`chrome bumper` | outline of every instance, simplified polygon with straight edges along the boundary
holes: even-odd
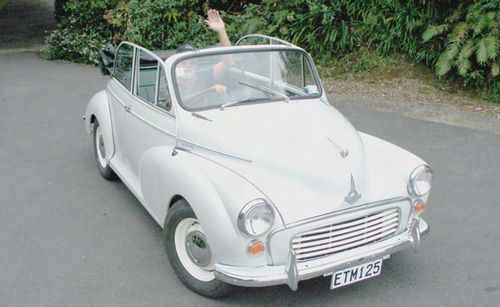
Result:
[[[259,287],[286,284],[294,291],[298,288],[298,282],[304,280],[324,275],[328,275],[336,271],[368,262],[374,259],[391,254],[404,249],[411,248],[418,249],[422,238],[428,234],[430,227],[422,218],[415,220],[410,229],[398,235],[383,241],[344,252],[315,260],[303,262],[297,262],[293,251],[289,253],[287,264],[278,266],[266,266],[254,268],[248,267],[238,267],[219,264],[216,264],[215,273],[216,278],[229,284],[247,287]]]

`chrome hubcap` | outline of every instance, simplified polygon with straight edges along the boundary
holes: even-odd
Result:
[[[105,157],[105,153],[104,142],[102,136],[102,134],[99,138],[98,145],[100,146],[98,146],[100,153],[101,156],[104,157]]]
[[[100,126],[98,126],[95,133],[95,142],[97,155],[97,159],[102,168],[108,167],[107,166],[107,162],[105,158],[105,147],[103,137]]]
[[[207,282],[215,279],[214,271],[215,261],[208,244],[206,237],[202,228],[197,219],[193,218],[185,218],[177,225],[174,236],[175,248],[179,259],[185,269],[195,278],[201,281]]]
[[[196,264],[201,267],[205,267],[209,265],[212,259],[211,252],[207,243],[206,244],[206,239],[204,235],[200,232],[196,230],[190,232],[187,234],[185,243],[186,245],[186,250],[189,258]]]

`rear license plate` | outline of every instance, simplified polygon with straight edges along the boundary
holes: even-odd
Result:
[[[332,274],[332,278],[331,285],[330,289],[334,289],[361,281],[367,279],[380,275],[382,267],[382,263],[384,258],[380,258],[373,261],[360,265],[345,269],[341,271],[338,271]]]

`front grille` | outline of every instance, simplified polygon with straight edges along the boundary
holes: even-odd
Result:
[[[337,253],[355,248],[382,240],[394,234],[399,226],[400,212],[398,208],[394,208],[380,212],[333,224],[326,225],[310,230],[295,235],[292,241],[292,247],[295,252],[297,261],[305,261]]]

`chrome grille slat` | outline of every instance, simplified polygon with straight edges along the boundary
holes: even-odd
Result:
[[[341,230],[335,231],[330,231],[317,235],[310,236],[297,238],[293,239],[292,243],[297,244],[305,243],[311,241],[317,241],[321,240],[325,238],[332,238],[335,236],[339,236],[348,233],[352,233],[361,230],[365,229],[368,227],[377,226],[378,224],[382,224],[386,225],[393,222],[397,222],[400,218],[396,212],[386,219],[380,220],[373,220],[369,223],[357,225],[351,228],[346,228]]]
[[[346,228],[357,225],[377,219],[388,214],[383,212],[377,214],[371,215],[367,217],[362,217],[351,220],[345,223],[336,224],[332,225],[328,225],[316,228],[306,232],[308,233],[306,234],[300,234],[303,236],[307,235],[307,236],[311,235],[318,234],[330,231]],[[397,212],[397,209],[395,209],[390,213]]]
[[[304,261],[328,255],[358,247],[377,241],[381,240],[394,234],[399,226],[400,216],[399,208],[394,208],[364,216],[358,217],[338,223],[321,226],[308,231],[297,234],[292,240],[292,246],[298,260]]]
[[[319,246],[317,245],[326,246],[336,246],[351,242],[353,241],[360,240],[360,236],[362,235],[366,236],[375,232],[382,232],[394,228],[398,225],[396,221],[391,221],[393,222],[387,224],[381,225],[376,225],[376,227],[372,227],[367,229],[362,229],[352,233],[349,233],[339,236],[327,238],[320,240],[302,243],[294,244],[294,248],[300,248],[301,252],[310,247]]]
[[[329,254],[346,250],[361,246],[370,243],[386,236],[390,235],[395,232],[395,230],[391,230],[384,233],[382,233],[376,236],[364,239],[364,240],[352,243],[347,246],[343,246],[329,250],[328,249]],[[321,251],[311,253],[297,256],[297,259],[300,260],[306,259],[314,257],[321,256],[325,255],[325,251],[321,249]]]

